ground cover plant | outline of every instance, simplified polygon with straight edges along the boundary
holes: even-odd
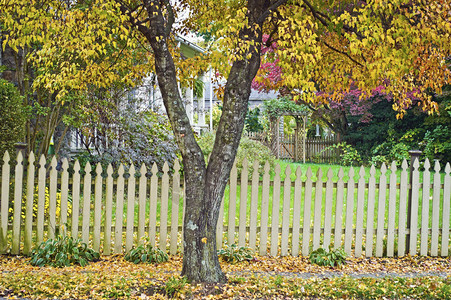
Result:
[[[136,264],[141,263],[160,263],[164,262],[168,260],[168,256],[165,252],[160,249],[152,247],[150,243],[146,241],[146,242],[137,246],[133,248],[125,255],[124,259],[128,261],[132,262]]]
[[[67,267],[73,265],[79,265],[83,267],[89,264],[90,262],[99,260],[100,256],[99,253],[88,247],[88,245],[80,240],[67,236],[58,235],[55,239],[49,239],[41,243],[32,250],[30,264],[34,266],[42,267],[46,266],[59,267]]]
[[[236,263],[244,261],[249,261],[253,259],[253,253],[252,249],[244,247],[239,247],[235,244],[233,244],[229,246],[225,246],[225,248],[218,250],[218,254],[221,259],[229,263]]]
[[[27,262],[31,259],[24,257],[0,256],[0,297],[25,297],[35,299],[51,298],[76,299],[103,299],[107,298],[124,299],[164,299],[172,297],[178,299],[269,299],[280,298],[287,299],[310,298],[363,298],[367,299],[396,298],[429,299],[446,299],[451,297],[451,260],[447,258],[415,257],[408,256],[396,259],[380,258],[346,258],[347,264],[339,267],[323,267],[311,263],[307,257],[257,257],[253,260],[232,264],[222,261],[221,266],[229,278],[228,284],[204,285],[189,283],[186,278],[179,276],[183,259],[179,256],[170,256],[168,261],[160,264],[136,264],[125,260],[121,254],[115,256],[102,256],[100,260],[85,267],[75,266],[61,268],[47,267],[41,268],[32,266]],[[356,274],[360,275],[365,274],[369,277],[355,278]]]
[[[334,250],[331,248],[327,250],[323,248],[318,248],[310,253],[309,258],[311,263],[316,264],[320,266],[328,266],[332,267],[336,266],[340,266],[346,263],[346,256],[347,256],[343,249],[338,249]]]

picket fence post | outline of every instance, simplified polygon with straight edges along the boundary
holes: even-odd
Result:
[[[355,247],[355,256],[359,258],[362,254],[363,238],[363,228],[364,206],[364,202],[365,182],[364,178],[365,174],[365,170],[362,165],[359,172],[358,188],[357,195],[356,220],[356,224]]]
[[[294,257],[299,255],[300,229],[301,205],[301,195],[302,189],[301,174],[302,176],[301,168],[298,166],[296,170],[296,175],[294,191],[293,208],[293,221],[292,244],[292,248],[291,253]]]
[[[120,164],[118,171],[117,185],[116,196],[116,204],[115,225],[115,229],[114,252],[116,254],[120,254],[122,251],[122,243],[123,221],[123,217],[124,185],[124,168],[123,164]]]
[[[33,228],[32,230],[33,220],[34,186],[34,182],[35,172],[34,165],[35,157],[32,151],[28,156],[27,182],[27,186],[25,210],[25,217],[24,240],[24,245],[23,252],[26,256],[31,252],[32,246],[32,238]]]
[[[271,215],[271,229],[270,252],[270,256],[276,256],[278,252],[279,234],[279,221],[280,199],[280,183],[281,179],[280,177],[281,169],[280,165],[277,164],[275,167],[274,183],[273,190],[272,214]]]
[[[246,158],[243,160],[241,176],[240,195],[239,219],[238,247],[245,247],[246,233],[246,220],[247,204],[248,182],[248,162]]]
[[[262,191],[261,214],[261,218],[260,241],[260,245],[259,252],[261,256],[267,255],[268,230],[269,203],[269,198],[270,190],[269,192],[270,180],[270,176],[269,174],[270,166],[268,162],[266,162],[264,167],[263,182]],[[231,218],[230,213],[228,218]],[[231,203],[229,203],[230,208]]]
[[[111,255],[111,248],[112,222],[112,218],[113,196],[113,186],[114,184],[112,175],[114,171],[110,163],[107,168],[106,188],[105,211],[104,237],[104,245],[103,250],[105,255]]]
[[[349,178],[347,185],[346,208],[345,231],[344,251],[345,251],[347,255],[351,255],[351,249],[353,237],[353,228],[354,206],[354,175],[355,175],[353,167],[351,167],[348,173]]]
[[[22,184],[23,180],[23,156],[21,151],[18,152],[15,170],[14,198],[13,213],[12,243],[11,254],[18,255],[20,250],[20,226],[21,222],[22,200],[22,196],[23,188]]]
[[[250,226],[249,235],[249,247],[255,251],[256,249],[256,245],[257,223],[258,223],[257,216],[258,205],[259,187],[259,161],[255,160],[253,165],[253,169],[251,189],[250,217],[249,221]],[[220,234],[222,237],[222,232]],[[223,208],[223,202],[222,205]]]
[[[180,164],[177,159],[174,164],[173,186],[172,191],[172,200],[171,231],[170,254],[175,255],[177,251],[178,226],[179,212],[180,190]]]
[[[451,174],[450,176],[451,169],[449,161],[446,165],[445,170],[444,182],[443,201],[442,224],[442,236],[441,243],[442,241],[441,254],[442,257],[448,256],[448,246],[450,242],[449,239],[449,234],[450,226],[449,228],[450,216],[451,180]]]
[[[0,208],[0,254],[6,253],[8,245],[7,237],[8,225],[9,198],[10,169],[9,160],[10,162],[10,157],[8,151],[6,151],[3,156],[2,177],[2,181],[1,185],[2,187],[0,203],[1,207]]]
[[[129,175],[127,189],[127,208],[126,217],[127,215],[126,224],[126,238],[125,251],[127,252],[131,250],[133,246],[134,219],[134,215],[135,193],[135,187],[136,183],[135,176],[135,168],[133,163],[131,161],[129,171]]]

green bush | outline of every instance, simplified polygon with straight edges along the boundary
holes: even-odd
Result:
[[[331,266],[329,267],[340,266],[346,264],[346,254],[343,249],[339,249],[333,250],[330,247],[329,251],[323,248],[319,248],[315,250],[309,255],[309,259],[312,264],[316,264],[320,266]]]
[[[235,263],[247,260],[248,261],[252,260],[254,258],[252,249],[244,247],[239,247],[235,244],[233,244],[223,249],[218,250],[218,254],[220,258],[229,263],[235,264]]]
[[[136,264],[141,263],[160,263],[168,261],[168,255],[160,249],[151,247],[153,246],[147,241],[146,242],[138,246],[131,249],[125,256],[125,260],[132,262]]]
[[[270,170],[274,170],[275,161],[275,157],[271,152],[269,148],[257,141],[252,140],[246,137],[242,137],[237,153],[236,158],[236,165],[239,174],[242,171],[244,158],[246,158],[248,162],[249,178],[252,176],[253,170],[253,165],[254,161],[259,160],[259,174],[263,174],[264,166],[265,163],[268,162],[270,166]],[[207,132],[199,137],[198,140],[199,145],[201,148],[206,159],[211,153],[214,145],[215,133]]]
[[[176,294],[179,294],[183,292],[185,287],[189,282],[187,278],[185,277],[170,277],[166,283],[164,287],[166,294],[170,297],[176,296]]]
[[[338,149],[340,152],[340,164],[344,166],[353,166],[362,164],[362,159],[360,155],[356,149],[352,146],[346,143],[347,142],[343,142],[327,147],[326,149],[322,150],[322,152],[327,151],[331,149]]]
[[[15,153],[14,144],[21,141],[24,135],[24,131],[26,119],[26,113],[23,106],[22,99],[16,87],[11,83],[3,79],[0,79],[0,160],[3,156],[5,151],[9,151],[9,154],[14,157]]]
[[[424,146],[423,154],[431,160],[435,158],[435,159],[439,159],[443,162],[451,161],[451,128],[447,126],[439,125],[431,131],[426,132],[424,139],[422,143]]]
[[[73,265],[79,265],[83,267],[87,265],[91,261],[97,261],[100,257],[99,253],[88,247],[87,244],[78,239],[74,239],[71,237],[59,235],[56,239],[50,239],[40,244],[32,250],[30,265],[42,267],[44,266],[63,267]]]

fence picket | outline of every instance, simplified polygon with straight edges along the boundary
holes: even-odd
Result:
[[[281,247],[281,256],[287,256],[288,254],[289,231],[290,219],[291,189],[291,169],[289,165],[287,165],[285,172],[284,189],[283,196],[282,219]]]
[[[83,187],[83,197],[82,220],[82,238],[83,242],[87,244],[89,242],[90,220],[91,206],[90,208],[91,202],[91,182],[92,184],[91,166],[88,160],[85,167],[85,173]]]
[[[299,255],[300,231],[300,226],[301,204],[301,190],[302,186],[301,175],[302,175],[301,168],[298,166],[296,170],[296,175],[294,191],[293,208],[293,219],[292,244],[292,248],[291,253],[294,257]]]
[[[344,182],[343,178],[344,176],[344,172],[342,167],[340,167],[338,174],[338,179],[336,193],[336,205],[335,218],[334,241],[334,249],[337,249],[341,247],[342,243],[342,230],[343,214],[343,210],[344,186]]]
[[[365,170],[363,166],[361,166],[359,173],[358,187],[357,194],[356,220],[356,226],[355,249],[355,256],[359,258],[362,254],[363,238],[363,228],[364,206],[365,180]]]
[[[66,234],[68,211],[68,194],[69,178],[69,174],[68,170],[69,166],[67,158],[63,158],[62,162],[61,183],[61,203],[60,218],[60,222],[59,224],[63,231],[63,234]],[[33,171],[34,173],[34,168]]]
[[[248,181],[248,162],[246,158],[244,158],[242,166],[241,178],[240,193],[240,198],[239,221],[239,236],[238,247],[245,247],[246,235],[246,221],[247,203]]]
[[[13,213],[12,243],[11,254],[18,255],[20,251],[20,233],[21,220],[22,204],[23,182],[23,157],[22,152],[18,152],[15,170],[14,198]]]
[[[27,181],[25,211],[25,216],[24,239],[24,244],[23,253],[26,255],[30,254],[32,247],[32,235],[33,231],[32,227],[33,223],[33,213],[34,191],[35,169],[34,165],[35,159],[34,152],[30,152],[28,158]]]
[[[104,238],[104,244],[103,251],[105,255],[111,255],[111,250],[112,218],[113,194],[113,176],[112,178],[113,170],[110,163],[107,168],[106,188],[105,211],[105,215]]]
[[[116,254],[120,254],[122,251],[122,245],[123,221],[124,199],[124,172],[125,172],[123,164],[120,164],[118,171],[117,185],[116,190],[116,204],[115,225],[115,229],[114,252]]]
[[[156,237],[156,226],[157,208],[158,186],[158,175],[157,177],[158,169],[156,163],[154,163],[151,170],[152,174],[151,178],[150,195],[150,200],[149,223],[149,240],[152,247],[155,247]]]
[[[161,198],[160,221],[160,233],[159,248],[164,251],[166,251],[167,241],[167,236],[168,214],[169,191],[169,176],[168,174],[169,170],[169,166],[166,161],[163,166],[162,187],[161,194]]]
[[[280,199],[280,181],[281,181],[280,177],[281,170],[280,165],[276,164],[275,169],[274,181],[273,194],[272,211],[271,220],[271,229],[270,252],[270,256],[276,256],[278,251],[279,235],[279,221]]]
[[[406,245],[406,231],[407,209],[407,198],[408,190],[407,175],[407,171],[408,165],[406,160],[404,159],[401,166],[402,168],[400,179],[400,192],[399,205],[398,228],[398,256],[402,256],[405,255]]]
[[[49,217],[48,236],[51,240],[55,238],[56,224],[56,202],[57,182],[57,178],[58,174],[56,168],[57,164],[55,155],[54,157],[53,155],[50,166],[51,167],[50,171],[50,175],[49,182],[50,180],[49,189]]]
[[[236,206],[237,184],[237,172],[236,161],[231,169],[229,189],[230,190],[229,194],[229,198],[228,221],[228,240],[227,242],[229,246],[235,243],[235,235],[236,213]]]
[[[418,224],[418,220],[419,198],[419,191],[420,187],[419,180],[419,162],[417,158],[413,163],[412,185],[411,190],[412,188],[411,217],[410,215],[411,220],[410,227],[410,255],[416,255],[417,251],[417,246]]]
[[[450,163],[448,162],[445,167],[444,185],[443,194],[443,200],[442,223],[442,232],[441,247],[441,251],[440,255],[444,257],[444,256],[448,256],[449,234],[450,211],[451,185],[451,178],[450,174],[451,170]]]
[[[140,174],[138,192],[138,222],[137,237],[138,245],[143,245],[143,240],[145,233],[146,208],[147,185],[147,178],[146,176],[147,170],[146,166],[143,162],[139,171]]]
[[[101,218],[102,196],[102,192],[103,188],[102,187],[103,183],[102,174],[102,167],[100,163],[98,163],[95,170],[96,174],[95,180],[94,203],[94,214],[93,237],[93,248],[96,252],[100,250],[101,230]]]
[[[351,167],[348,174],[349,177],[347,185],[346,208],[345,230],[344,251],[348,254],[346,255],[351,255],[351,248],[353,237],[353,227],[354,205],[354,169]]]
[[[315,189],[314,212],[313,235],[313,250],[319,249],[320,245],[321,222],[322,203],[323,189],[323,185],[322,176],[323,176],[321,167],[319,168],[317,172],[317,180],[315,185]]]
[[[391,170],[390,179],[389,195],[388,210],[388,218],[387,223],[388,221],[387,242],[387,257],[394,257],[394,243],[395,237],[396,205],[396,193],[397,177],[396,173],[397,169],[396,162],[393,162],[390,169]]]
[[[423,180],[422,203],[421,222],[420,245],[420,255],[427,255],[428,251],[429,221],[429,204],[430,198],[429,200],[430,194],[430,163],[427,157],[424,163]]]
[[[438,251],[439,229],[440,207],[440,163],[436,159],[434,169],[435,172],[433,178],[433,192],[432,211],[432,215],[431,220],[432,218],[431,235],[431,256],[438,256]]]
[[[324,227],[324,235],[323,248],[328,249],[329,249],[331,239],[332,217],[332,213],[333,185],[332,179],[333,175],[333,172],[331,168],[330,167],[327,173],[326,189],[325,198],[325,204]]]
[[[261,214],[260,229],[260,243],[259,252],[261,256],[267,255],[268,226],[269,202],[269,193],[270,177],[269,173],[270,167],[268,162],[266,162],[264,168],[263,180],[262,193]]]
[[[180,164],[177,159],[174,164],[174,169],[172,191],[172,198],[171,221],[171,227],[170,250],[170,254],[174,256],[177,252],[178,226],[179,212],[180,190]]]
[[[45,163],[46,161],[44,156],[42,154],[39,162],[38,181],[38,191],[37,214],[37,244],[43,243],[44,231],[44,224],[45,202],[46,180],[46,170]],[[75,171],[75,166],[74,169]]]
[[[302,242],[302,255],[307,257],[309,253],[310,237],[310,226],[311,218],[312,184],[312,171],[309,165],[306,174],[307,178],[306,178],[304,194],[304,214],[303,219]]]
[[[377,222],[376,233],[376,257],[381,257],[383,254],[383,245],[384,233],[385,213],[386,191],[386,173],[387,169],[385,163],[383,163],[381,169],[380,168],[381,174],[379,180],[378,204]]]
[[[8,245],[7,237],[8,225],[9,201],[9,194],[10,172],[10,164],[9,166],[10,157],[8,151],[6,151],[3,156],[2,176],[1,191],[1,199],[0,203],[1,207],[0,212],[0,253],[2,254],[6,253]]]
[[[370,174],[368,192],[367,218],[366,229],[366,235],[365,256],[370,258],[373,254],[373,247],[374,217],[375,207],[376,177],[375,179],[376,170],[373,164],[370,169]]]
[[[125,251],[127,252],[131,250],[133,245],[133,241],[134,235],[133,233],[134,229],[134,214],[135,192],[136,185],[135,172],[135,168],[132,162],[129,169],[129,175],[127,187],[127,205],[126,218],[127,216],[126,223],[126,234]]]
[[[257,224],[258,220],[257,219],[258,201],[259,191],[259,163],[256,159],[253,164],[253,169],[252,182],[251,193],[250,214],[249,225],[250,223],[249,238],[249,247],[254,250],[256,250],[256,244]]]
[[[224,217],[224,196],[221,201],[217,226],[216,231],[216,243],[217,249],[221,249],[222,248],[223,240],[223,231],[224,221],[223,223]]]

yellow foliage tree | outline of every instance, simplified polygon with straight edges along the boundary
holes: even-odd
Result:
[[[260,65],[263,34],[269,35],[269,42],[276,40],[279,46],[277,54],[284,72],[284,85],[300,90],[307,101],[318,101],[314,92],[320,89],[337,98],[353,84],[369,94],[374,87],[383,84],[394,97],[394,108],[401,113],[409,103],[407,93],[415,93],[424,109],[432,112],[437,108],[424,91],[440,93],[441,87],[451,81],[446,59],[450,56],[450,5],[448,0],[370,0],[246,0],[101,0],[69,2],[54,0],[0,0],[1,22],[9,33],[5,42],[17,47],[37,42],[41,48],[28,58],[39,67],[39,77],[35,85],[64,92],[69,89],[85,89],[91,84],[107,87],[114,79],[128,80],[147,69],[138,63],[125,75],[119,72],[121,64],[110,67],[112,61],[124,59],[119,45],[127,45],[130,49],[147,48],[147,62],[152,62],[166,109],[183,159],[186,190],[186,207],[184,221],[184,260],[182,274],[195,282],[225,282],[226,278],[219,265],[216,248],[216,226],[221,202],[241,137],[252,83]],[[214,148],[207,165],[195,139],[179,92],[178,81],[192,81],[194,75],[210,66],[227,79],[223,92],[223,113],[218,126]],[[212,38],[205,55],[184,60],[180,57],[175,36],[192,31],[210,33]],[[109,48],[119,50],[110,53]]]

